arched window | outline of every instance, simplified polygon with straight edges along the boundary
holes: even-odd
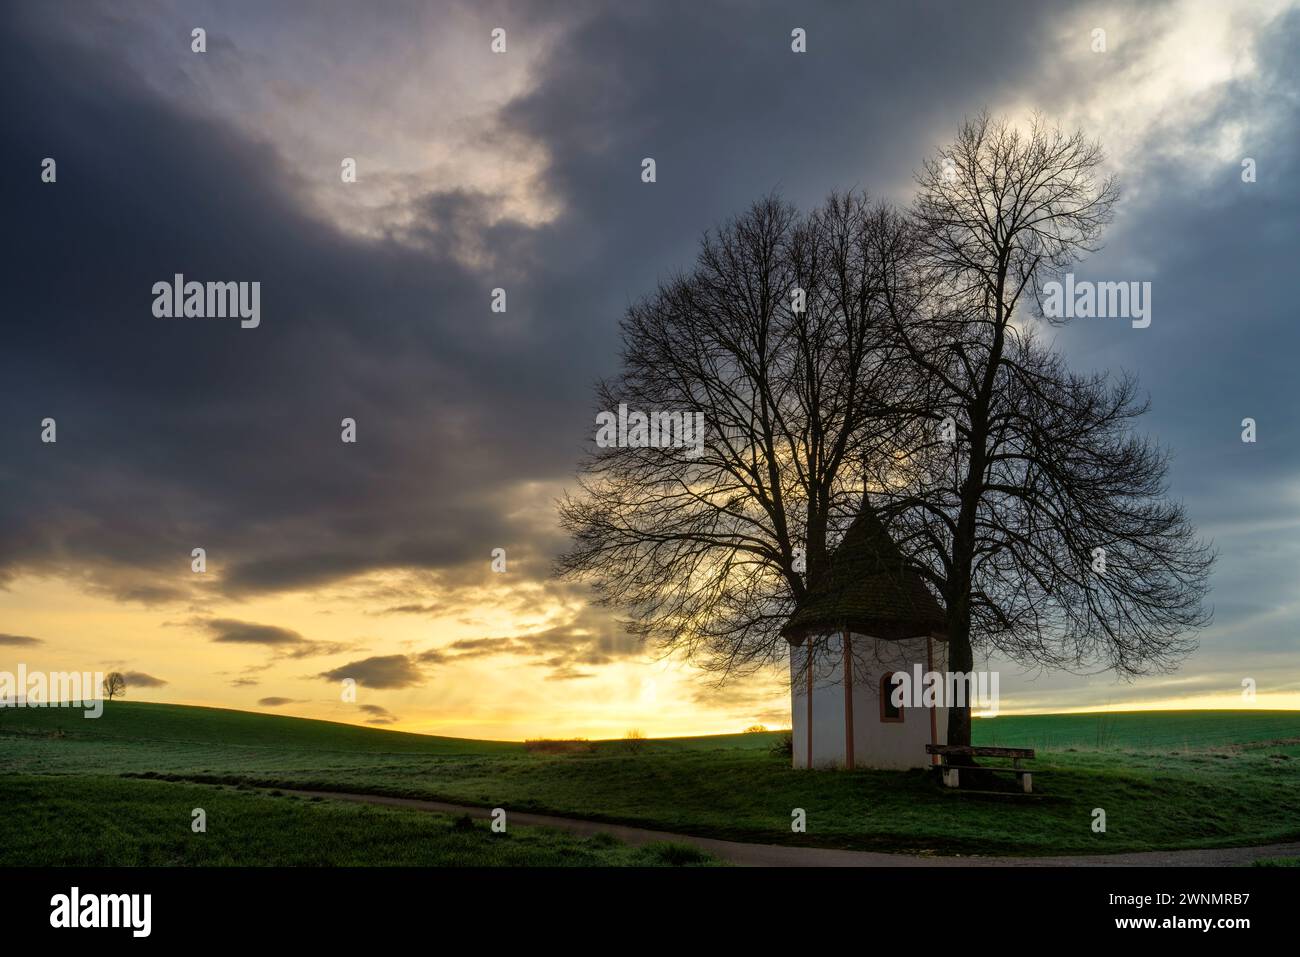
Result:
[[[890,672],[883,675],[880,682],[880,720],[884,723],[902,723],[904,720],[902,707],[895,705],[891,700],[895,687],[892,680],[895,673]]]

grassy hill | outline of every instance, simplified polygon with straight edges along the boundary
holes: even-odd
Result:
[[[84,719],[79,709],[27,708],[0,711],[0,731],[56,732],[60,730],[79,737],[175,743],[233,745],[246,748],[264,747],[295,751],[329,750],[421,754],[491,753],[523,750],[517,743],[421,735],[327,721],[236,710],[118,700],[106,703],[102,716],[96,719]]]
[[[212,862],[417,863],[408,856],[385,857],[393,843],[364,837],[376,828],[413,833],[425,825],[401,817],[350,817],[330,801],[283,810],[290,798],[267,796],[275,788],[308,788],[421,797],[489,807],[548,812],[739,840],[946,854],[1058,854],[1257,844],[1300,839],[1300,712],[1153,712],[1003,717],[975,722],[978,742],[1037,747],[1035,796],[942,789],[926,771],[799,772],[773,749],[782,732],[651,740],[638,747],[611,740],[553,752],[510,743],[418,735],[318,721],[226,710],[114,701],[97,721],[61,709],[11,709],[0,715],[0,769],[10,782],[0,796],[0,863],[15,863],[16,846],[56,857],[57,834],[41,841],[42,829],[75,827],[94,836],[97,821],[112,820],[112,828],[85,852],[104,863]],[[554,861],[632,863],[628,854],[538,844],[517,859],[499,857],[500,848],[481,846],[484,864]],[[187,836],[188,814],[205,788],[235,833],[221,832],[222,852]],[[425,861],[460,859],[478,845],[440,845],[435,827]],[[161,828],[173,836],[141,858],[137,840]],[[808,833],[790,832],[791,809],[806,809]],[[1092,810],[1106,809],[1107,832],[1091,831]],[[344,834],[333,845],[321,845],[315,833]]]
[[[1005,716],[973,722],[973,735],[976,744],[1010,747],[1029,747],[1051,751],[1068,749],[1181,750],[1185,751],[1246,746],[1268,742],[1300,739],[1300,711],[1204,710],[1200,711],[1152,711],[1051,715]]]
[[[215,708],[125,701],[107,703],[102,717],[88,721],[75,709],[0,709],[0,732],[51,733],[61,731],[76,738],[274,749],[280,751],[351,751],[368,753],[442,755],[524,754],[524,743],[416,734],[314,719]],[[1035,748],[1047,751],[1082,750],[1201,750],[1300,739],[1300,711],[1206,710],[1005,716],[975,720],[972,731],[975,744]],[[767,750],[786,732],[766,732],[649,739],[642,748],[655,751],[736,749]],[[627,743],[618,739],[591,742],[592,748],[622,750]]]

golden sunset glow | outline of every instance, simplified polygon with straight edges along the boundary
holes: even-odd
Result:
[[[1269,283],[1292,267],[1290,226],[1248,227],[1226,218],[1234,208],[1274,210],[1288,224],[1289,90],[1279,33],[1295,2],[1246,4],[1179,2],[1138,9],[1100,2],[980,36],[1007,74],[976,70],[933,91],[915,53],[874,67],[838,30],[812,28],[806,60],[828,74],[790,74],[789,24],[745,36],[763,65],[727,99],[717,52],[732,23],[655,34],[658,60],[622,46],[652,27],[644,15],[573,6],[546,15],[475,6],[412,5],[360,27],[346,4],[291,17],[257,5],[211,18],[211,53],[195,54],[168,16],[92,9],[67,21],[34,5],[15,21],[28,36],[115,77],[121,142],[97,133],[94,179],[80,133],[28,135],[22,162],[67,155],[58,183],[42,184],[17,215],[49,226],[15,270],[34,277],[8,306],[22,324],[6,346],[4,508],[0,530],[0,668],[126,672],[129,699],[263,711],[435,734],[501,739],[696,735],[791,725],[788,661],[721,685],[697,664],[639,645],[585,585],[557,578],[551,563],[570,546],[555,509],[592,438],[591,384],[620,369],[620,317],[659,282],[690,267],[701,235],[772,191],[804,209],[847,187],[910,202],[913,170],[969,116],[984,108],[1024,130],[1037,114],[1101,140],[1124,195],[1104,244],[1081,267],[1155,283],[1156,323],[1142,333],[1089,320],[1049,334],[1078,372],[1138,370],[1154,401],[1138,430],[1175,450],[1169,493],[1220,552],[1208,599],[1216,615],[1178,671],[1121,682],[1108,673],[1029,672],[996,657],[975,664],[1001,672],[1001,714],[1300,707],[1300,666],[1295,658],[1297,493],[1293,399],[1284,387],[1295,348],[1238,328],[1244,310],[1278,336],[1291,335],[1295,296]],[[181,274],[264,283],[264,320],[258,329],[150,316],[149,283]],[[1231,253],[1256,296],[1222,302],[1220,267]],[[90,117],[109,114],[77,98],[97,83],[41,81]],[[855,91],[842,118],[805,105],[824,90]],[[510,53],[494,54],[487,38],[509,11]],[[915,96],[866,97],[884,74]],[[1236,422],[1259,416],[1261,441],[1243,445]],[[58,443],[37,441],[44,417],[58,418]],[[1262,171],[1246,193],[1239,166],[1248,158]],[[338,441],[343,416],[358,423],[354,446]],[[62,116],[59,99],[32,105],[32,115]],[[659,180],[640,182],[643,158],[658,160]],[[207,571],[191,571],[192,548],[207,548]],[[357,674],[357,701],[340,696],[347,674]]]

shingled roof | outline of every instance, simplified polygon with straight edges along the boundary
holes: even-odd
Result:
[[[808,634],[830,634],[848,631],[891,640],[941,633],[945,625],[942,609],[916,572],[912,570],[870,506],[865,503],[830,559],[830,566],[820,581],[806,595],[780,633],[790,642],[799,645]]]

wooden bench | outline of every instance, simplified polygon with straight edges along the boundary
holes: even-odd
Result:
[[[1014,761],[1012,767],[992,766],[979,766],[978,770],[993,772],[1012,773],[1016,775],[1022,786],[1024,793],[1032,793],[1032,771],[1021,767],[1021,761],[1035,759],[1034,749],[937,745],[930,744],[925,746],[927,754],[940,756],[939,766],[945,786],[954,788],[959,786],[959,777],[960,767],[951,765],[948,759],[953,756],[978,757],[995,757],[1010,758]]]

